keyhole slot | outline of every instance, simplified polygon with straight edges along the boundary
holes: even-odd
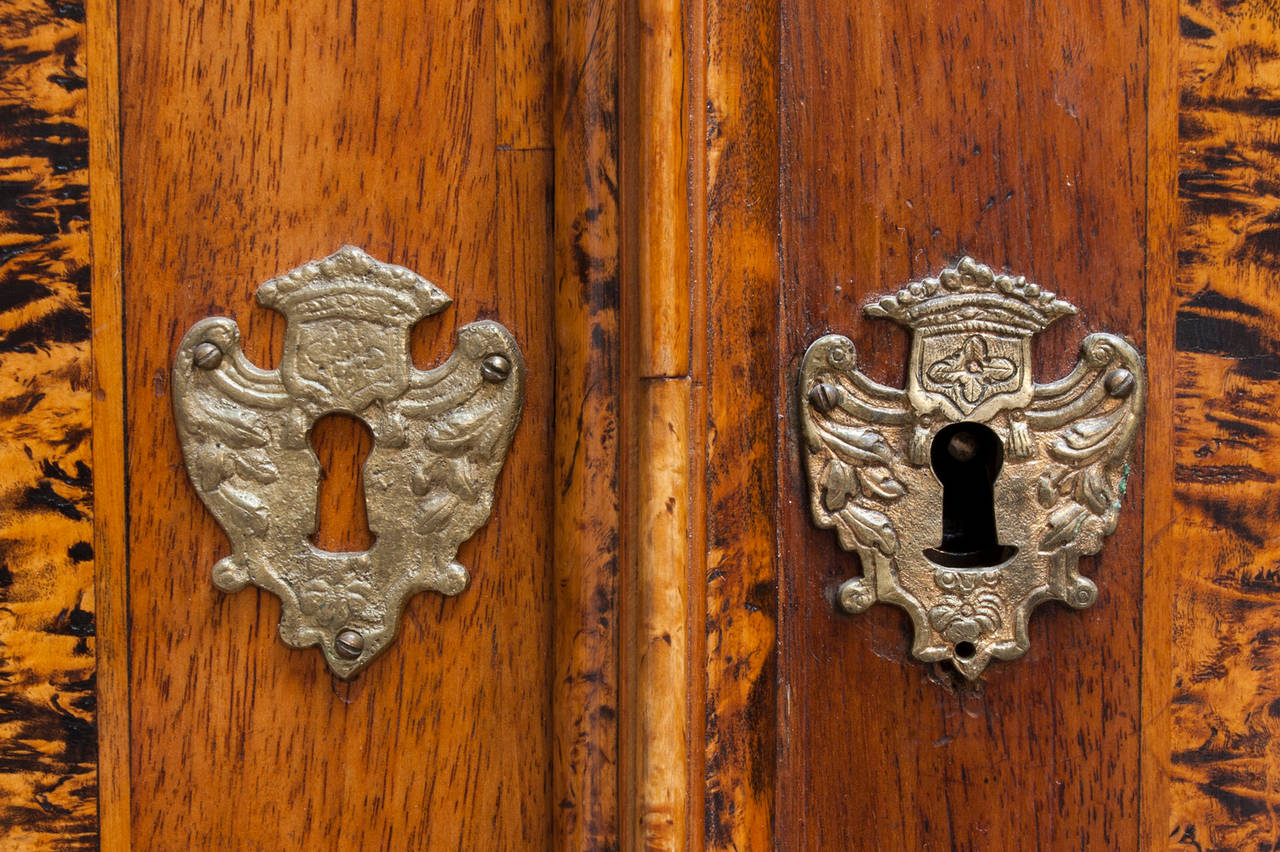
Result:
[[[373,436],[366,424],[357,418],[346,414],[335,413],[324,416],[313,425],[310,438],[312,447],[321,465],[315,532],[311,536],[312,543],[319,549],[332,552],[360,552],[372,548],[375,538],[368,525],[363,474],[364,464],[373,447]]]
[[[1018,548],[999,543],[994,507],[994,484],[1003,463],[1003,446],[1001,440],[990,428],[978,423],[962,422],[943,427],[934,438],[931,447],[932,469],[943,487],[942,539],[938,547],[926,549],[923,554],[935,564],[953,568],[979,568],[999,565],[1013,557]]]

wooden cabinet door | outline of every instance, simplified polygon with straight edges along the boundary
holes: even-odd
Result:
[[[287,2],[0,1],[0,847],[17,849],[914,850],[1272,849],[1280,756],[1276,683],[1275,428],[1276,114],[1280,20],[1269,4],[1198,0],[1104,3],[770,0]],[[209,580],[229,542],[188,482],[172,411],[170,367],[182,334],[207,315],[234,317],[250,359],[269,368],[283,357],[285,320],[252,299],[259,283],[347,244],[420,273],[454,298],[451,308],[414,326],[409,347],[419,367],[440,362],[466,322],[493,318],[514,333],[529,368],[522,419],[496,487],[492,519],[458,551],[472,582],[460,596],[416,595],[390,648],[354,679],[335,678],[316,649],[291,650],[278,639],[279,600],[255,588],[224,595]],[[1100,588],[1089,610],[1046,604],[1032,616],[1028,654],[990,667],[976,682],[911,657],[909,619],[889,605],[842,614],[832,590],[861,567],[809,514],[795,384],[805,346],[828,331],[849,335],[873,380],[903,386],[908,335],[862,313],[867,301],[967,256],[1028,277],[1080,308],[1036,340],[1036,380],[1064,375],[1088,332],[1120,333],[1146,356],[1148,407],[1116,533],[1080,567]],[[324,471],[314,543],[332,551],[369,547],[361,467],[372,441],[357,418],[325,417],[309,438]]]

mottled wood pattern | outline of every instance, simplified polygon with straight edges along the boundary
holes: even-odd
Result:
[[[88,153],[83,49],[85,12],[80,2],[0,1],[0,849],[84,849],[96,847],[96,746],[95,733],[92,484],[90,471]]]
[[[555,388],[553,424],[554,520],[554,750],[551,764],[555,802],[553,848],[567,852],[617,850],[620,842],[618,741],[619,673],[617,601],[621,539],[619,429],[620,353],[619,306],[618,7],[612,0],[558,3],[553,14],[554,240],[554,364],[547,364]]]
[[[1183,0],[1181,11],[1181,88],[1177,320],[1176,497],[1179,509],[1174,533],[1185,558],[1169,568],[1176,573],[1174,622],[1171,846],[1204,850],[1273,850],[1280,842],[1280,423],[1280,203],[1280,4],[1269,0]]]

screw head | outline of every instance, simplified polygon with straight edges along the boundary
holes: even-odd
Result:
[[[837,386],[826,383],[820,383],[811,389],[808,396],[811,404],[821,413],[828,413],[840,405],[843,395],[842,390]]]
[[[1104,379],[1104,387],[1108,395],[1118,399],[1127,397],[1132,393],[1135,383],[1135,378],[1129,370],[1122,368],[1118,368],[1109,372]]]
[[[974,436],[966,432],[958,432],[948,441],[947,450],[952,458],[958,461],[965,462],[972,460],[976,456],[978,449],[978,442]]]
[[[223,356],[222,350],[214,343],[206,341],[196,345],[193,354],[193,362],[196,367],[206,370],[212,370],[219,366]]]
[[[357,659],[363,651],[364,640],[361,634],[356,630],[348,628],[339,632],[335,638],[335,649],[339,656],[349,659]]]
[[[481,374],[485,381],[498,384],[508,378],[511,368],[509,360],[504,356],[496,354],[491,354],[484,359],[481,366]]]

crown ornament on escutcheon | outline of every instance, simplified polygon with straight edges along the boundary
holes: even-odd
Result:
[[[1003,411],[1016,413],[1030,401],[1033,389],[1030,362],[1030,339],[1058,319],[1077,312],[1074,306],[1021,276],[999,274],[966,256],[936,276],[914,282],[866,307],[868,316],[890,318],[913,331],[907,389],[908,400],[919,416],[935,415],[947,420],[983,420]]]
[[[411,325],[423,317],[439,313],[452,303],[451,298],[428,280],[407,268],[379,261],[357,247],[348,245],[320,260],[310,262],[284,275],[268,280],[259,287],[256,296],[261,305],[278,310],[289,318],[305,322],[339,315],[347,319],[360,319],[384,324]]]
[[[1011,660],[1029,649],[1028,620],[1035,607],[1053,599],[1082,610],[1098,600],[1097,584],[1080,573],[1079,559],[1096,554],[1116,527],[1145,403],[1145,368],[1138,349],[1118,335],[1098,331],[1082,337],[1078,361],[1069,374],[1045,383],[1033,382],[1031,338],[1076,308],[1024,277],[998,273],[966,257],[933,276],[912,282],[864,307],[868,316],[894,319],[912,333],[905,388],[883,385],[859,371],[854,341],[836,332],[814,339],[800,362],[798,393],[811,514],[818,528],[835,530],[841,548],[857,553],[862,571],[832,589],[835,605],[853,615],[879,602],[902,607],[915,625],[910,654],[924,662],[950,661],[963,676],[976,679],[993,659]]]

